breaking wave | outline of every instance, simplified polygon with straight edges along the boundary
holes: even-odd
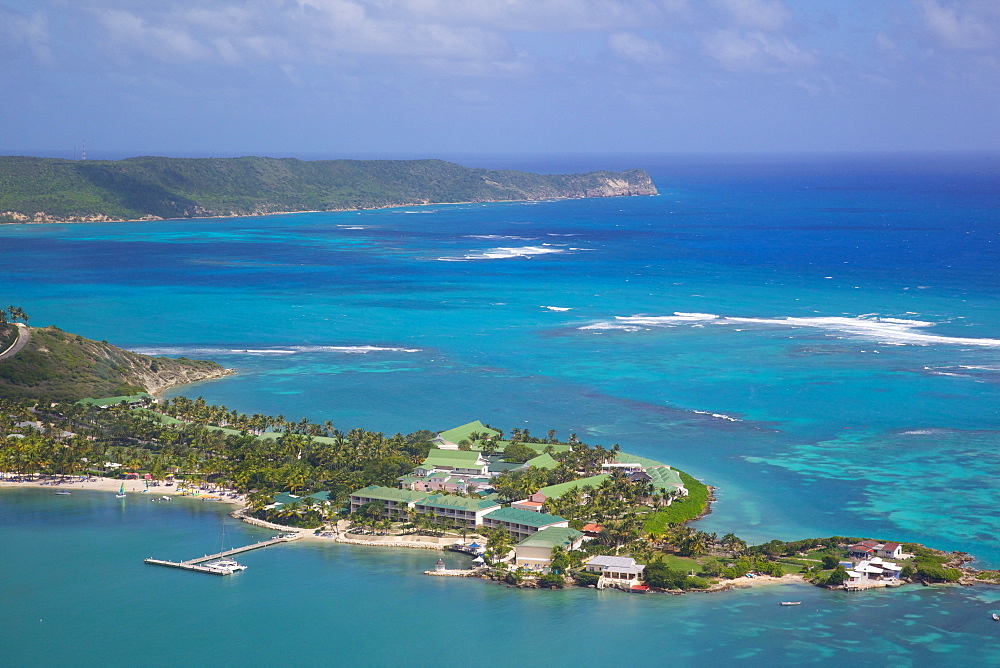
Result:
[[[933,322],[907,319],[880,317],[874,314],[852,317],[801,317],[767,318],[732,317],[713,314],[676,312],[667,316],[616,316],[614,320],[597,322],[579,327],[586,330],[610,330],[635,331],[682,326],[737,325],[757,325],[769,327],[812,328],[834,332],[851,337],[875,340],[881,343],[896,345],[928,345],[939,344],[986,347],[1000,347],[1000,339],[946,336],[929,333],[925,330],[934,326]]]
[[[225,347],[161,347],[139,348],[131,349],[136,353],[153,356],[164,355],[217,355],[238,354],[261,355],[290,355],[302,353],[327,352],[345,354],[365,354],[375,352],[400,352],[411,353],[420,352],[420,349],[397,347],[371,346],[290,346],[282,347],[248,349],[250,348],[237,349]]]
[[[437,261],[465,261],[522,258],[528,258],[539,255],[565,253],[567,249],[544,245],[540,246],[506,247],[500,247],[479,252],[449,257],[438,257]]]

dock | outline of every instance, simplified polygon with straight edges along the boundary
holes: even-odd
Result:
[[[241,553],[274,545],[293,541],[302,537],[301,533],[281,535],[262,541],[253,544],[179,562],[149,558],[145,559],[144,563],[164,566],[217,575],[227,575],[231,573],[200,565],[205,562],[232,556]]]

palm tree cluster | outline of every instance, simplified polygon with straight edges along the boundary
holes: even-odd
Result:
[[[0,402],[0,469],[20,473],[69,474],[84,470],[99,470],[102,462],[115,462],[124,470],[150,472],[156,477],[175,472],[179,477],[208,480],[246,492],[256,491],[256,509],[261,508],[278,491],[327,490],[335,501],[345,500],[351,491],[371,484],[396,485],[396,478],[407,473],[426,456],[433,433],[425,431],[390,436],[357,428],[343,433],[332,429],[329,436],[312,436],[318,425],[299,425],[278,435],[261,437],[251,432],[250,424],[238,431],[207,423],[210,418],[234,426],[233,413],[222,407],[208,406],[202,399],[171,401],[172,412],[192,422],[173,423],[154,411],[116,406],[104,409],[76,404],[61,404],[53,409],[11,401]],[[37,421],[41,427],[13,427],[17,422]],[[278,419],[262,416],[255,424],[278,423]]]

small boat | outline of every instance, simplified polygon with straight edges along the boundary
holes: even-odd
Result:
[[[1000,615],[996,614],[998,613],[993,613],[992,615],[992,619],[995,621],[1000,621]]]
[[[118,494],[116,494],[116,498],[125,498],[126,494],[124,490],[124,483],[122,483]]]
[[[69,495],[72,493],[68,491],[58,491],[54,493],[57,495]]]
[[[782,606],[790,606],[801,605],[801,601],[783,601],[779,603]]]

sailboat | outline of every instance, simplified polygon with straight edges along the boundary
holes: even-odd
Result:
[[[116,498],[125,498],[126,494],[124,490],[124,483],[122,483],[118,494],[116,494]]]
[[[246,566],[226,557],[221,558],[205,563],[204,566],[219,573],[226,575],[235,573],[239,571],[246,570]],[[222,541],[220,554],[226,553],[226,526],[224,521],[222,524]]]

